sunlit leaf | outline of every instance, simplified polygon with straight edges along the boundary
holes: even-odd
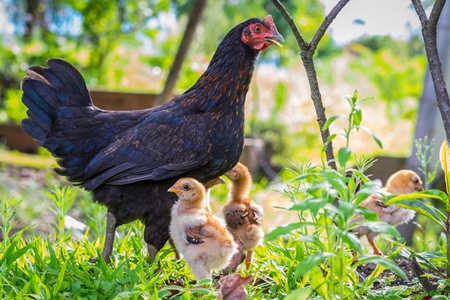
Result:
[[[355,224],[363,226],[369,227],[371,231],[376,232],[378,232],[382,234],[387,234],[395,236],[399,236],[399,232],[392,226],[385,222],[377,221],[366,221],[368,222],[363,222],[355,223]]]
[[[365,131],[372,136],[372,137],[377,144],[380,148],[383,148],[381,140],[374,135],[371,130],[366,127],[362,125],[358,125],[360,126],[356,126],[356,128],[359,128]]]
[[[327,130],[332,123],[336,120],[340,118],[348,118],[344,115],[340,114],[336,115],[334,115],[329,118],[328,118],[323,127],[322,130]]]
[[[445,139],[441,145],[439,158],[441,163],[441,166],[444,172],[444,176],[446,184],[446,188],[447,194],[449,193],[450,189],[450,149],[448,143],[449,142]],[[447,210],[449,210],[449,205],[447,200],[446,206],[447,204]]]
[[[270,241],[275,239],[283,235],[288,234],[293,231],[305,226],[311,226],[315,225],[315,223],[309,222],[298,222],[296,223],[292,223],[288,225],[284,226],[279,226],[277,227],[268,234],[265,237],[265,241]]]
[[[307,199],[301,202],[294,205],[290,208],[290,210],[295,211],[304,211],[308,210],[312,213],[311,214],[315,216],[318,213],[319,209],[323,208],[327,203],[328,202],[326,198],[325,199],[321,198],[310,198],[312,199]]]
[[[415,211],[420,214],[425,216],[439,225],[445,229],[445,224],[438,215],[444,218],[446,217],[439,210],[420,201],[415,199],[407,200],[403,200],[405,195],[401,195],[390,200],[385,204],[396,205],[403,208],[408,209]]]
[[[338,160],[341,167],[345,167],[350,158],[351,154],[351,149],[347,147],[343,147],[338,150]]]
[[[354,123],[357,127],[358,126],[361,124],[363,116],[362,115],[362,110],[360,108],[356,107],[355,106],[354,113]]]
[[[361,243],[358,237],[355,235],[346,230],[344,230],[338,229],[336,232],[339,237],[353,249],[360,253],[363,253],[363,250],[361,246]]]
[[[308,286],[303,288],[298,289],[287,295],[284,299],[287,300],[305,300],[309,298],[313,291],[312,286]]]
[[[379,265],[380,265],[390,270],[395,273],[395,274],[401,278],[406,280],[408,278],[407,277],[403,270],[393,261],[389,259],[382,256],[374,255],[365,255],[358,257],[358,262],[355,262],[354,267],[356,267],[360,265],[365,265],[369,263],[373,263]]]
[[[321,269],[319,267],[315,266],[316,267],[313,267],[309,273],[310,275],[311,281],[311,285],[314,291],[315,290],[323,299],[327,300],[331,298],[330,297],[328,293],[328,287],[326,283],[326,281]]]
[[[320,252],[312,255],[308,257],[297,265],[295,275],[296,273],[296,277],[302,276],[311,270],[320,263],[327,258],[335,255],[334,253],[326,252]]]

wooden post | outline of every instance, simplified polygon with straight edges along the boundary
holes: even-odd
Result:
[[[161,94],[156,98],[155,105],[159,105],[168,101],[171,97],[177,81],[183,62],[185,59],[190,45],[192,41],[194,36],[195,30],[202,17],[204,10],[206,6],[207,0],[196,0],[195,4],[189,14],[189,18],[188,23],[177,53],[169,73],[163,90]]]

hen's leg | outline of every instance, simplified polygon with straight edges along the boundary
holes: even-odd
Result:
[[[113,248],[114,241],[115,235],[115,231],[117,227],[117,220],[114,215],[110,212],[107,213],[107,217],[106,236],[104,246],[102,252],[102,256],[105,262],[105,263],[110,264],[111,260],[111,256]],[[93,263],[98,261],[98,258],[92,258],[89,260],[92,264]]]
[[[161,227],[157,226],[160,224],[153,224],[151,225],[146,225],[144,233],[144,239],[147,244],[147,248],[150,262],[154,262],[157,254],[163,247],[169,238],[168,226]]]

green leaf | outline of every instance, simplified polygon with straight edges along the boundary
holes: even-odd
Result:
[[[353,249],[360,253],[363,253],[363,249],[362,249],[360,240],[353,234],[346,230],[339,229],[336,231],[338,236]]]
[[[324,125],[322,129],[323,131],[327,130],[332,123],[339,118],[348,118],[344,115],[340,114],[338,115],[334,115],[332,116],[328,119],[327,120]]]
[[[349,160],[352,153],[351,154],[351,149],[347,147],[343,147],[338,150],[338,160],[341,167],[345,168],[346,165]]]
[[[356,198],[354,202],[357,206],[358,205],[372,194],[374,194],[378,192],[382,187],[382,185],[381,181],[377,179],[377,180],[370,181],[363,184],[360,189],[356,194]]]
[[[292,206],[289,210],[294,211],[304,211],[308,210],[312,213],[311,214],[315,216],[318,213],[319,209],[323,208],[327,203],[327,199],[317,198],[311,198],[306,200],[305,200]]]
[[[315,265],[310,272],[311,284],[312,288],[325,300],[331,299],[328,293],[328,287],[326,283],[326,280],[321,269]]]
[[[448,143],[449,142],[445,139],[442,144],[440,150],[439,158],[441,163],[441,166],[444,172],[444,175],[446,186],[447,195],[450,191],[450,149]],[[450,210],[449,207],[448,200],[447,203],[447,210]]]
[[[360,108],[356,107],[354,109],[354,123],[357,127],[358,126],[361,124],[362,120],[362,112]]]
[[[297,265],[295,273],[296,277],[297,278],[305,274],[311,270],[320,263],[327,258],[335,255],[334,253],[326,252],[320,252],[312,255],[308,257]]]
[[[305,300],[309,298],[313,291],[312,286],[306,286],[306,287],[298,289],[287,295],[284,299],[287,300]]]
[[[288,225],[284,226],[279,226],[277,227],[268,234],[265,237],[265,241],[270,241],[275,239],[280,236],[287,234],[302,227],[307,226],[313,226],[316,224],[312,222],[298,222],[296,223],[292,223]]]
[[[381,140],[376,137],[372,132],[371,130],[366,127],[362,125],[358,125],[360,126],[356,126],[355,128],[359,128],[365,131],[372,136],[372,137],[377,144],[381,149],[383,148]]]
[[[337,134],[330,134],[327,139],[327,142],[330,142],[334,140],[337,136]]]
[[[365,255],[358,257],[358,261],[353,265],[356,269],[359,265],[364,265],[368,263],[374,263],[382,266],[390,270],[395,273],[395,274],[401,278],[406,280],[408,278],[407,277],[403,270],[393,261],[389,259],[382,256],[374,255]]]
[[[357,206],[351,202],[341,201],[339,205],[339,209],[342,213],[345,219],[349,219],[354,213]]]
[[[364,226],[369,227],[371,231],[376,232],[382,233],[383,234],[387,234],[395,236],[399,236],[399,232],[394,227],[390,225],[385,222],[377,221],[365,221],[367,222],[363,222],[353,223],[359,226]]]
[[[419,193],[412,193],[414,194],[401,195],[393,198],[386,202],[386,205],[396,205],[403,208],[412,210],[418,213],[427,217],[445,229],[446,227],[445,223],[441,219],[438,214],[445,218],[439,210],[420,201],[415,199]]]

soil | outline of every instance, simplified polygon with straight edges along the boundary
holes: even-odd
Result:
[[[410,287],[417,286],[419,281],[421,286],[420,289],[427,292],[431,291],[437,287],[437,282],[442,276],[433,270],[423,270],[413,259],[397,258],[393,261],[403,270],[407,277],[407,279],[400,278],[390,270],[384,270],[377,278],[373,285],[372,289],[376,290],[388,286],[399,286]],[[357,271],[360,277],[360,281],[362,281],[373,273],[376,264],[368,264],[364,265],[358,266]],[[428,277],[419,276],[426,273],[432,275]],[[445,270],[441,270],[442,271],[445,275]],[[417,280],[413,279],[417,278]]]

